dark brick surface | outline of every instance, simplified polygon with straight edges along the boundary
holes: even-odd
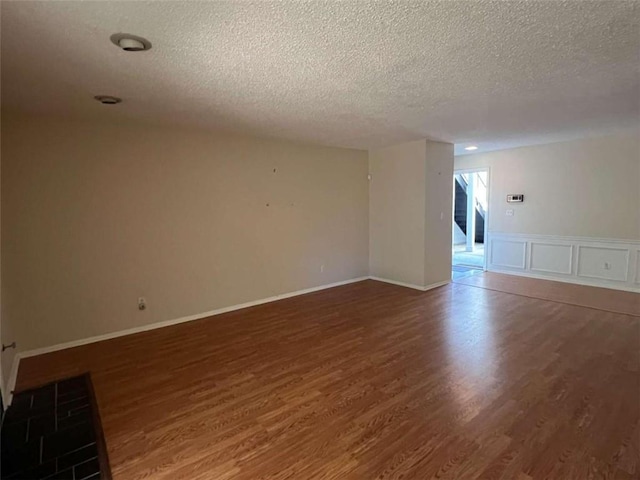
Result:
[[[1,452],[0,480],[41,480],[48,479],[95,480],[108,477],[101,474],[100,467],[96,428],[93,421],[93,414],[87,375],[72,378],[14,395],[13,401],[6,413],[0,430]]]

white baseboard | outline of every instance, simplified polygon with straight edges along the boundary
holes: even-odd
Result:
[[[368,275],[356,278],[282,294],[266,298],[235,305],[179,318],[150,324],[100,335],[17,353],[14,358],[6,392],[3,390],[6,406],[10,406],[16,383],[19,363],[21,358],[26,358],[102,341],[133,334],[188,322],[222,314],[246,308],[331,288],[358,282],[369,279]]]
[[[7,389],[3,391],[6,406],[10,406],[15,387],[19,365],[21,359],[76,347],[124,336],[143,332],[219,315],[230,312],[275,301],[362,281],[370,279],[423,291],[430,290],[448,284],[449,280],[425,286],[420,286],[372,276],[365,276],[347,280],[296,291],[218,309],[175,319],[164,321],[77,340],[17,353],[14,358],[10,376],[8,382]]]
[[[266,298],[235,305],[166,321],[158,322],[133,328],[64,343],[54,345],[37,349],[21,352],[21,357],[25,358],[102,341],[133,334],[165,327],[218,315],[242,309],[314,292],[365,280],[369,278],[365,276],[310,288],[278,295]]]
[[[391,284],[400,286],[410,288],[421,291],[427,291],[450,283],[450,280],[445,281],[436,283],[426,286],[421,286],[393,280],[374,276],[370,276],[369,279]]]
[[[370,276],[369,279],[386,283],[413,289],[422,291],[423,287],[413,284],[383,278],[374,276]]]

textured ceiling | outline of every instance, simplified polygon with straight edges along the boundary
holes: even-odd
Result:
[[[381,146],[424,137],[456,143],[459,149],[472,142],[484,150],[572,138],[624,128],[637,128],[640,114],[640,1],[423,1],[384,3],[375,1],[303,2],[291,1],[222,2],[100,1],[1,2],[2,108],[72,117],[125,118],[208,128],[227,129],[321,144],[362,148]],[[111,44],[109,36],[120,31],[147,37],[154,46],[149,52],[126,53]],[[91,98],[98,93],[123,97],[124,102],[117,106],[102,106]]]

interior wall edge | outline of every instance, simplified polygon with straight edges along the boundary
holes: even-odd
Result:
[[[7,391],[5,387],[4,376],[2,367],[2,363],[0,363],[0,391],[2,392],[2,396],[3,406],[5,410],[8,405],[7,400],[9,397]],[[15,363],[15,359],[14,357],[14,361]]]
[[[14,356],[12,364],[8,381],[6,386],[6,390],[3,388],[3,400],[5,408],[8,408],[11,404],[13,396],[13,391],[15,388],[21,355],[22,354],[18,353]]]

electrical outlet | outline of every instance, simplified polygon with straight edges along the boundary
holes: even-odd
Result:
[[[141,310],[145,310],[146,308],[146,299],[143,297],[139,297],[138,300],[138,309]]]
[[[320,267],[320,272],[323,273],[324,271],[324,265],[323,263]]]
[[[611,268],[611,263],[609,262],[605,262],[604,265],[604,269],[606,270],[610,270]]]
[[[514,214],[514,210],[512,209],[507,209],[506,212],[506,216],[513,216]]]

